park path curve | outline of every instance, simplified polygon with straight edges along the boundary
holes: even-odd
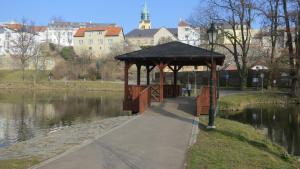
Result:
[[[38,169],[180,169],[184,168],[185,156],[188,148],[191,135],[194,118],[194,98],[179,97],[174,99],[167,99],[161,104],[154,105],[143,114],[125,125],[95,140],[91,143],[82,147],[75,151],[69,153],[57,159],[51,159],[33,168]]]

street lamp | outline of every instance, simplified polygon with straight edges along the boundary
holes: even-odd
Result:
[[[260,75],[261,79],[261,85],[262,89],[261,90],[263,94],[264,82],[264,75],[263,71]]]
[[[207,128],[211,129],[216,128],[214,124],[214,120],[215,112],[214,106],[213,89],[213,71],[212,67],[213,63],[213,54],[212,54],[214,50],[214,44],[216,40],[217,36],[217,31],[215,27],[213,22],[212,22],[209,29],[207,31],[209,42],[209,43],[211,46],[211,65],[210,82],[210,99],[209,116],[209,121],[208,126]]]

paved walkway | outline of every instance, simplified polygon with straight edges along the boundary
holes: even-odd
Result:
[[[188,113],[193,113],[195,106],[191,106],[194,102],[193,98],[186,98],[181,97],[174,99],[166,99],[163,104],[152,107],[142,115],[122,127],[115,130],[109,133],[89,144],[73,152],[67,154],[55,160],[50,160],[38,167],[38,169],[182,169],[184,166],[185,156],[188,146],[191,133],[194,116]]]

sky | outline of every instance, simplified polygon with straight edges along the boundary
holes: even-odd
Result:
[[[138,27],[138,23],[140,19],[140,14],[145,0],[1,0],[0,22],[13,21],[20,21],[23,17],[34,22],[37,25],[45,25],[54,17],[60,17],[64,20],[78,22],[88,22],[90,21],[100,23],[115,23],[123,27],[125,32],[127,32]],[[147,4],[149,9],[153,28],[164,27],[177,27],[180,18],[184,19],[189,18],[192,13],[197,7],[201,0],[147,0]]]

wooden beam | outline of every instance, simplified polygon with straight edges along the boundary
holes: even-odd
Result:
[[[137,85],[140,85],[140,79],[141,65],[140,64],[136,64],[137,68]]]
[[[175,65],[173,69],[172,66],[168,65],[169,69],[170,69],[174,72],[176,70],[176,66]]]
[[[162,62],[158,65],[157,65],[160,71],[160,102],[162,102],[164,97],[164,88],[163,90],[164,84],[164,69],[167,65],[168,64],[163,64]]]
[[[177,72],[182,69],[183,66],[181,64],[179,67],[178,65]]]
[[[125,62],[124,71],[124,100],[126,101],[128,97],[129,92],[128,89],[129,88],[128,83],[129,70],[132,65],[131,63],[127,62]]]

